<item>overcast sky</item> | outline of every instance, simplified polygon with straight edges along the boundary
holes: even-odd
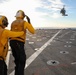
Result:
[[[10,28],[10,25],[13,20],[15,20],[15,17],[14,17],[17,11],[19,10],[23,10],[27,16],[28,15],[30,17],[32,25],[35,27],[63,27],[61,28],[66,27],[64,28],[69,27],[74,27],[75,29],[76,25],[76,20],[75,22],[76,18],[76,13],[75,15],[76,11],[76,0],[0,0],[0,14],[3,15],[7,16],[9,23],[9,27],[7,28]],[[69,15],[67,16],[62,16],[60,13],[60,11],[63,6],[64,5],[65,5],[66,13],[67,14]],[[26,18],[25,19],[26,21]]]

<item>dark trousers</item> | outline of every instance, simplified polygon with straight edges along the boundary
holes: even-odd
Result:
[[[7,66],[5,62],[6,61],[0,60],[0,75],[7,75]]]
[[[26,60],[26,56],[24,48],[24,43],[16,40],[12,40],[11,39],[10,44],[12,51],[15,61],[15,66],[16,64],[15,69],[15,75],[24,75],[24,71]]]

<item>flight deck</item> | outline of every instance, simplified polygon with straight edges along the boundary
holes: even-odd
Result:
[[[36,29],[36,33],[34,34],[33,35],[28,32],[27,31],[27,35],[25,45],[25,50],[27,57],[25,69],[25,75],[76,75],[76,29],[72,29],[68,28],[70,29]],[[7,63],[8,67],[8,75],[14,75],[14,69],[15,65],[14,63],[14,59],[11,52],[11,48],[8,53],[9,53],[9,60],[8,60],[9,62]]]

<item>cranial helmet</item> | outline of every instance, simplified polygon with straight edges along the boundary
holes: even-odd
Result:
[[[6,17],[2,15],[0,15],[0,25],[3,26],[7,27],[8,25],[8,21],[7,17]]]
[[[22,10],[18,10],[15,17],[24,18],[25,16],[25,14]]]

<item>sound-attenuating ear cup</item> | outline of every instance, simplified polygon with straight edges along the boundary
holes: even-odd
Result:
[[[24,18],[25,16],[25,15],[24,11],[20,10],[18,10],[15,17],[17,17]]]
[[[6,19],[5,17],[2,21],[2,24],[7,27],[8,25],[7,17]]]

